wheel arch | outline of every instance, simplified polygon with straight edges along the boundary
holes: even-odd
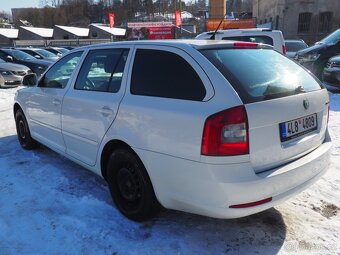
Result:
[[[18,109],[19,111],[19,109],[23,111],[22,107],[18,104],[20,103],[15,102],[14,106],[13,107],[13,111],[14,117],[17,111]]]
[[[109,158],[112,152],[116,149],[123,147],[128,148],[132,151],[138,156],[133,150],[127,143],[123,141],[118,139],[114,139],[107,142],[103,148],[100,161],[101,171],[102,176],[106,181],[106,170],[108,163]]]

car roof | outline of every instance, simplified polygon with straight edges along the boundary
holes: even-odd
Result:
[[[169,46],[183,48],[191,47],[198,50],[202,49],[215,48],[229,47],[233,47],[235,42],[239,42],[240,41],[218,40],[181,40],[176,39],[172,40],[151,40],[131,41],[117,42],[102,44],[98,44],[81,47],[77,49],[98,48],[99,45],[105,47],[113,45],[117,46],[122,45],[122,46],[127,45],[125,46],[141,45],[164,46]],[[272,48],[271,46],[263,44],[258,44],[258,48]]]

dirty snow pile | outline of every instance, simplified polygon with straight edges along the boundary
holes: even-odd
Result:
[[[301,194],[274,208],[252,216],[233,220],[219,220],[168,210],[163,212],[154,220],[143,223],[134,223],[123,217],[112,204],[106,183],[102,179],[50,150],[43,147],[35,151],[23,151],[16,138],[15,125],[13,118],[12,107],[15,89],[0,90],[0,255],[15,254],[49,254],[168,254],[323,254],[340,254],[340,95],[331,94],[330,128],[333,141],[333,148],[330,169],[322,179]]]

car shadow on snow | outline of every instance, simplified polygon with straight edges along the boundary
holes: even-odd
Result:
[[[273,208],[254,215],[238,219],[221,220],[165,209],[155,219],[141,223],[132,222],[121,215],[112,203],[108,188],[104,180],[98,176],[43,146],[36,151],[26,151],[21,148],[15,136],[0,137],[0,162],[5,162],[0,174],[7,179],[4,173],[10,169],[12,173],[8,178],[17,178],[18,184],[23,180],[27,185],[27,190],[45,195],[35,197],[34,205],[21,212],[24,221],[29,220],[31,215],[42,214],[44,218],[43,223],[38,219],[34,226],[38,225],[40,229],[45,229],[43,233],[39,233],[40,230],[35,230],[36,242],[40,244],[39,235],[53,239],[55,243],[62,243],[66,237],[73,243],[77,243],[74,249],[80,251],[86,246],[89,252],[96,251],[100,254],[221,254],[243,254],[247,253],[258,254],[277,254],[282,247],[286,236],[286,225],[280,212]],[[20,198],[14,197],[13,204],[6,205],[14,208],[26,201],[24,196]],[[9,181],[5,179],[1,179],[0,184]],[[70,238],[70,231],[77,234]],[[49,229],[49,221],[54,228]],[[67,232],[60,231],[67,228]]]

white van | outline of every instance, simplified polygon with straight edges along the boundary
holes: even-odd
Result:
[[[223,30],[219,30],[215,33],[214,31],[206,32],[200,34],[195,38],[205,40],[209,39],[222,40],[227,40],[242,41],[260,43],[267,44],[273,46],[274,50],[286,56],[286,51],[285,42],[281,31],[277,30],[266,29],[258,28],[253,29],[237,29]]]

